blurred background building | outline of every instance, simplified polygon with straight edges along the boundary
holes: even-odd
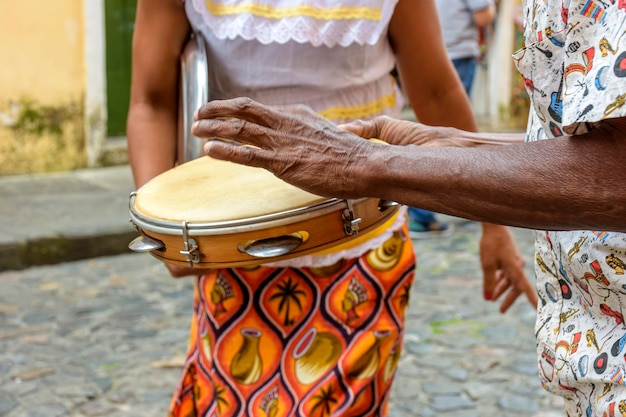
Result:
[[[131,43],[136,0],[56,0],[52,2],[37,0],[0,0],[0,78],[0,175],[57,171],[125,163],[125,126],[128,107],[131,63]],[[477,75],[472,101],[481,127],[492,129],[521,129],[525,127],[527,101],[521,84],[512,65],[511,52],[521,46],[518,14],[521,0],[498,0],[498,21],[485,37],[485,56]]]
[[[124,135],[129,93],[131,58],[131,42],[136,0],[56,0],[52,2],[37,0],[10,1],[0,0],[0,74],[0,174],[55,171],[112,164],[124,156],[125,142]]]
[[[521,4],[522,0],[496,0],[497,18],[492,28],[483,34],[483,56],[477,71],[472,97],[472,103],[476,117],[482,129],[495,130],[525,130],[528,115],[529,99],[524,86],[523,80],[514,66],[511,56],[513,52],[523,47],[522,16]]]

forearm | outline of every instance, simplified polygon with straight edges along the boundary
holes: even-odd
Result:
[[[607,192],[606,181],[618,184],[626,184],[626,170],[617,158],[607,158],[607,154],[624,155],[626,148],[620,141],[598,138],[599,132],[588,138],[561,138],[531,143],[497,147],[466,148],[393,147],[387,150],[379,149],[372,159],[375,166],[366,169],[374,175],[367,174],[372,188],[362,191],[368,195],[374,195],[439,212],[480,221],[537,229],[586,229],[626,231],[626,198],[622,192]],[[603,161],[601,170],[592,161]]]
[[[139,187],[156,175],[174,166],[176,158],[179,64],[180,55],[190,30],[183,4],[180,0],[138,0],[137,5],[135,25],[133,34],[131,94],[127,130],[129,152],[135,183]]]
[[[174,116],[175,112],[165,109],[159,110],[146,104],[131,105],[127,130],[129,158],[133,173],[135,185],[139,187],[155,176],[175,166],[176,154],[177,122]]]

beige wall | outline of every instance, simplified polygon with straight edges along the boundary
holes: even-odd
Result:
[[[87,163],[85,108],[86,83],[87,79],[85,21],[84,4],[96,0],[56,0],[52,1],[36,0],[0,0],[0,175],[57,171],[84,167]]]
[[[0,100],[17,99],[27,96],[37,102],[53,105],[61,105],[66,102],[78,100],[83,95],[85,82],[83,4],[83,0],[56,0],[52,1],[32,0],[0,0]]]

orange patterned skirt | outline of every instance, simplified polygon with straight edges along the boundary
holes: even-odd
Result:
[[[401,351],[405,314],[415,270],[415,257],[406,225],[380,247],[356,259],[346,260],[325,268],[287,268],[221,269],[197,278],[189,348],[183,373],[170,407],[170,417],[211,416],[255,416],[272,417],[295,416],[386,416],[390,388]]]

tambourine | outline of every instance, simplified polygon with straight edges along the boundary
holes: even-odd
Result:
[[[202,268],[241,267],[268,263],[328,250],[374,231],[392,217],[400,207],[397,203],[373,198],[349,200],[317,196],[292,186],[263,169],[244,166],[204,156],[182,164],[155,177],[130,196],[130,219],[141,235],[130,243],[130,249],[139,252],[148,252],[164,262]]]

